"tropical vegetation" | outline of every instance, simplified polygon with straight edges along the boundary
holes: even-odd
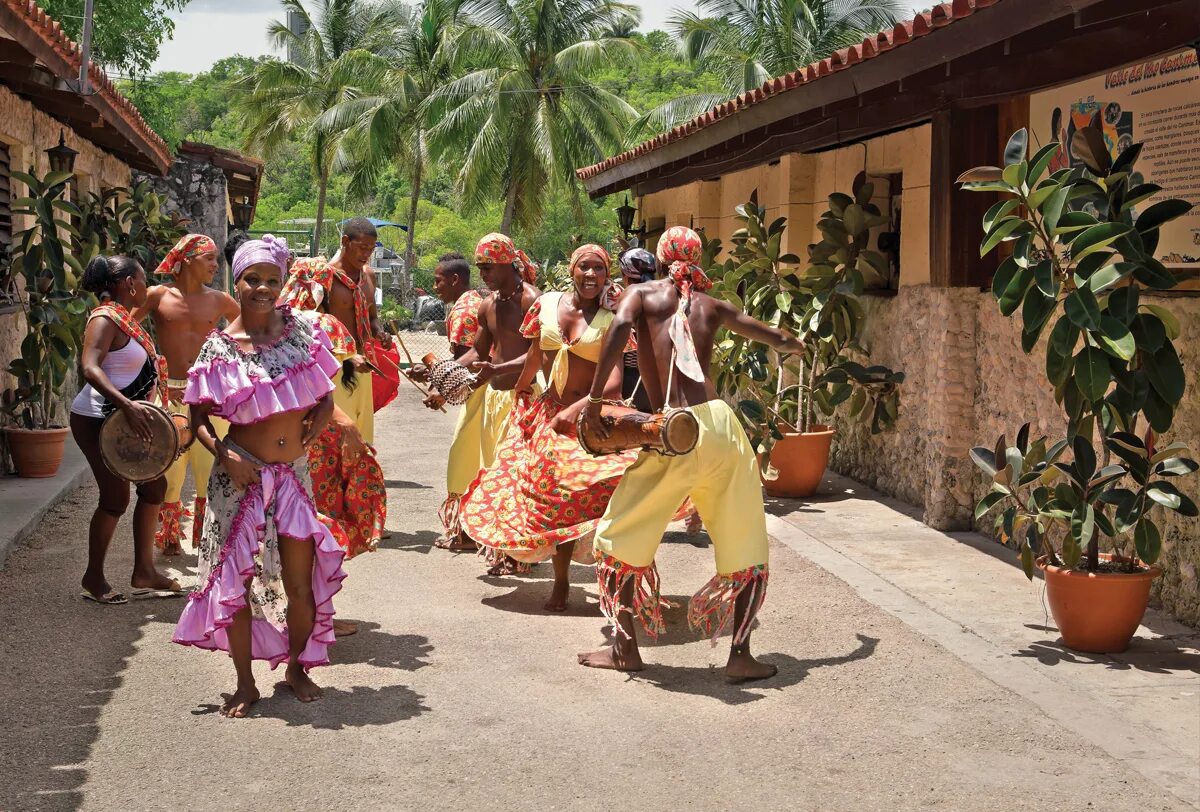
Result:
[[[1160,301],[1144,295],[1175,287],[1178,277],[1155,257],[1161,226],[1186,214],[1193,206],[1182,199],[1165,199],[1149,204],[1162,190],[1135,171],[1142,144],[1134,144],[1113,156],[1097,120],[1076,132],[1069,149],[1083,164],[1049,173],[1050,165],[1063,146],[1053,142],[1030,156],[1026,130],[1017,131],[1007,143],[1003,166],[974,168],[959,179],[968,190],[1001,193],[984,218],[983,256],[1007,243],[1012,249],[993,275],[992,291],[1002,314],[1019,319],[1026,354],[1044,344],[1046,378],[1062,411],[1065,436],[1052,441],[1032,437],[1028,423],[1018,430],[1014,444],[1002,436],[992,449],[979,446],[970,455],[990,479],[990,490],[977,506],[978,519],[995,509],[1002,534],[1018,543],[1025,572],[1031,577],[1038,558],[1056,566],[1101,570],[1101,536],[1118,553],[1113,568],[1132,572],[1159,559],[1162,535],[1154,515],[1165,509],[1186,516],[1198,516],[1197,506],[1170,481],[1198,470],[1181,443],[1163,443],[1186,392],[1186,374],[1174,343],[1181,333],[1178,318]]]
[[[291,50],[293,59],[234,57],[200,74],[165,73],[128,80],[121,85],[156,130],[173,145],[186,138],[263,155],[268,163],[254,227],[261,230],[304,229],[318,221],[321,248],[332,248],[333,232],[326,224],[362,212],[405,225],[409,231],[386,230],[380,238],[417,268],[430,269],[441,252],[468,249],[478,234],[499,229],[513,234],[544,264],[562,260],[578,241],[609,242],[616,229],[610,200],[588,200],[573,172],[671,126],[688,104],[705,106],[741,90],[729,81],[739,70],[746,81],[818,57],[895,18],[891,0],[752,4],[769,15],[737,54],[712,42],[700,47],[701,33],[638,32],[637,8],[612,0],[436,0],[406,4],[383,0],[280,0],[280,11],[292,11],[304,21],[296,33],[279,21],[270,30],[276,43]],[[753,50],[753,71],[733,65]],[[775,35],[790,29],[787,58]],[[715,4],[700,4],[708,18],[723,13]],[[723,25],[749,24],[749,17],[733,15]]]

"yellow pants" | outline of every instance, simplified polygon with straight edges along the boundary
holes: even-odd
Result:
[[[495,460],[496,450],[506,437],[509,425],[508,417],[515,402],[515,392],[511,390],[503,391],[495,390],[490,385],[485,388],[486,393],[481,421],[481,438],[480,447],[482,468],[490,467]]]
[[[462,495],[484,466],[482,456],[483,419],[489,387],[482,387],[474,391],[460,410],[449,453],[447,468],[447,493]]]
[[[369,372],[357,372],[356,377],[356,387],[351,391],[342,385],[342,372],[340,371],[332,378],[335,385],[334,394],[335,404],[350,417],[358,428],[365,443],[374,446],[373,374]]]
[[[188,467],[192,469],[197,499],[207,499],[209,479],[214,462],[214,457],[198,440],[193,442],[187,451],[182,454],[168,470],[165,475],[167,487],[164,503],[169,504],[180,501]],[[217,434],[217,438],[223,438],[228,431],[229,425],[226,421],[210,415],[210,422]],[[188,405],[171,402],[170,409],[173,414],[189,415]]]
[[[761,482],[757,463],[748,440],[732,409],[724,401],[716,400],[688,408],[699,422],[699,440],[690,454],[672,457],[644,450],[621,479],[596,530],[595,550],[632,567],[650,567],[664,532],[682,502],[690,496],[712,540],[718,574],[725,575],[768,564],[768,542]]]

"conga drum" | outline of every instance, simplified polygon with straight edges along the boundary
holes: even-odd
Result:
[[[582,411],[577,420],[577,431],[581,447],[594,457],[637,449],[655,451],[666,456],[676,456],[690,453],[696,446],[699,436],[699,424],[692,412],[682,409],[669,409],[663,412],[645,413],[622,403],[606,402],[601,407],[601,421],[611,430],[607,438],[589,430]]]
[[[100,451],[105,464],[116,475],[127,481],[138,483],[154,480],[163,475],[194,440],[188,416],[170,413],[156,405],[146,402],[142,406],[148,406],[152,413],[150,418],[152,439],[148,441],[141,438],[132,429],[124,413],[118,410],[105,419],[100,431]]]

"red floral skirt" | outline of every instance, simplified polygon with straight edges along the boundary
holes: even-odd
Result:
[[[548,393],[535,400],[518,402],[509,418],[515,424],[497,450],[495,464],[481,472],[463,497],[460,518],[462,528],[471,539],[498,554],[507,555],[521,562],[534,563],[550,558],[559,544],[587,539],[589,543],[576,546],[574,558],[591,563],[594,559],[590,539],[623,473],[637,458],[637,451],[594,457],[583,450],[574,434],[567,436],[556,433],[551,424],[564,407]]]
[[[308,466],[312,481],[314,502],[321,518],[345,552],[347,559],[364,552],[374,551],[384,531],[386,516],[386,490],[382,471],[371,447],[352,464],[342,454],[342,429],[332,421],[308,450]]]

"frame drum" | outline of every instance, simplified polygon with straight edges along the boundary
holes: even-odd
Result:
[[[194,438],[187,415],[174,415],[154,404],[142,402],[152,410],[150,419],[153,438],[148,442],[141,439],[131,428],[123,412],[118,410],[105,419],[100,431],[100,450],[104,462],[113,473],[125,480],[137,483],[151,481],[163,475],[175,461],[190,445]]]

